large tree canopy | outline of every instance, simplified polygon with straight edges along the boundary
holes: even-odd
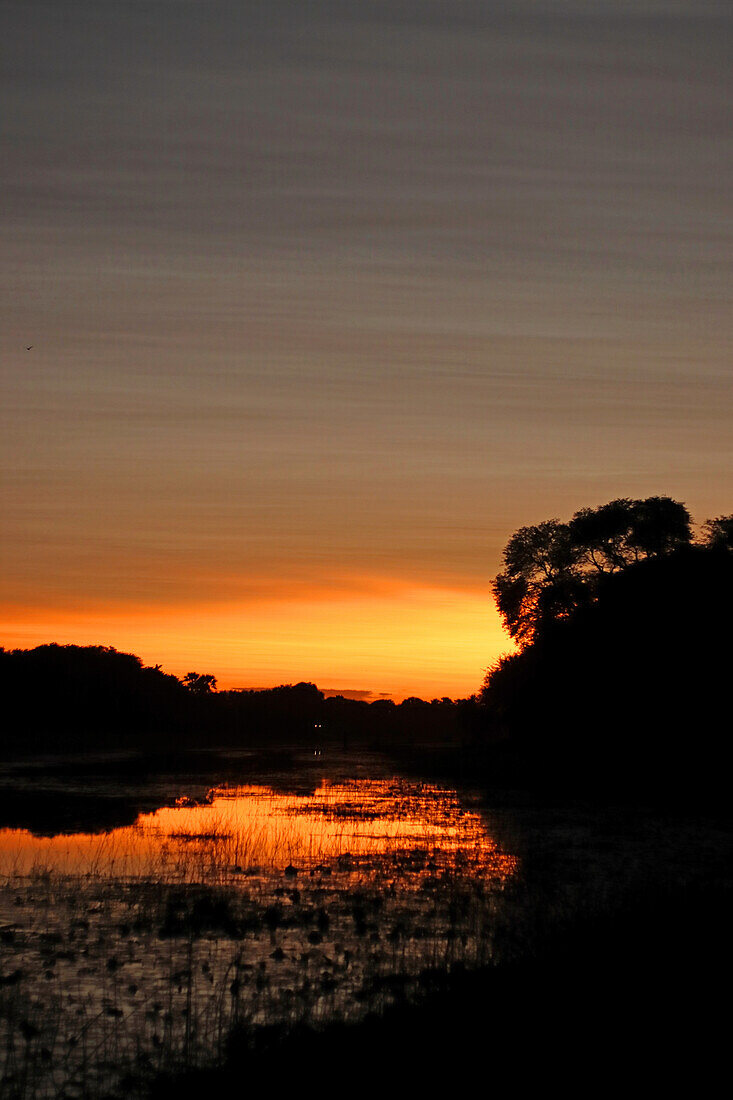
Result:
[[[731,657],[730,621],[733,614],[733,548],[700,539],[700,543],[671,553],[651,554],[611,573],[595,573],[591,598],[563,623],[539,633],[534,643],[498,661],[488,674],[481,695],[489,736],[505,743],[499,758],[522,779],[585,793],[601,788],[614,795],[662,794],[680,805],[702,798],[728,798],[726,761],[730,750],[726,719],[730,711],[729,688]]]
[[[592,601],[599,576],[623,569],[635,561],[665,555],[690,544],[692,538],[690,515],[684,505],[667,497],[650,497],[643,500],[621,498],[595,508],[580,509],[567,524],[555,519],[519,529],[508,542],[503,555],[504,568],[493,581],[493,590],[498,607],[510,635],[523,645],[532,643],[548,624],[567,617],[580,605]],[[722,537],[721,528],[717,526],[710,536]],[[725,520],[713,521],[722,527]]]

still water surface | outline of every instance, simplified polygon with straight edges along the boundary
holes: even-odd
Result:
[[[481,813],[464,805],[454,790],[401,778],[322,779],[309,793],[287,793],[273,785],[217,787],[202,804],[183,803],[140,815],[133,825],[106,832],[40,837],[19,829],[0,830],[0,1083],[11,1091],[22,1078],[24,1097],[130,1094],[130,1075],[216,1060],[232,1027],[304,1022],[317,1026],[333,1019],[353,1019],[398,999],[416,996],[428,976],[459,965],[478,966],[490,961],[497,914],[506,885],[518,872],[518,859],[498,845]]]
[[[394,778],[332,783],[324,779],[313,794],[287,794],[265,786],[214,787],[205,803],[191,805],[183,798],[178,805],[140,815],[134,825],[106,832],[40,837],[25,830],[0,829],[0,874],[5,876],[35,871],[128,878],[164,874],[167,878],[206,882],[239,873],[278,873],[288,868],[310,872],[320,864],[358,862],[380,874],[399,857],[409,857],[413,872],[461,870],[486,878],[505,879],[516,870],[516,857],[500,851],[479,812],[464,808],[455,792],[442,787]]]

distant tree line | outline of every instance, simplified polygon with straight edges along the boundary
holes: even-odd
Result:
[[[0,650],[0,687],[4,704],[3,732],[0,736],[0,751],[85,751],[166,750],[185,746],[199,748],[301,743],[314,748],[331,742],[347,746],[355,742],[386,746],[393,741],[408,745],[416,741],[457,742],[476,736],[480,710],[477,697],[464,701],[407,699],[398,705],[387,699],[369,702],[337,696],[327,698],[313,683],[302,682],[263,690],[217,691],[216,676],[190,671],[180,680],[156,667],[145,666],[139,657],[104,646],[57,645],[52,643],[29,650]]]

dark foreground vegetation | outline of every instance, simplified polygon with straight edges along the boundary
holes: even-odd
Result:
[[[304,1026],[294,1028],[234,1029],[229,1036],[224,1063],[215,1070],[166,1075],[152,1083],[153,1100],[184,1100],[213,1090],[237,1097],[252,1089],[301,1090],[306,1082],[338,1083],[350,1095],[432,1095],[455,1088],[561,1090],[564,1095],[606,1095],[612,1088],[657,1094],[673,1087],[705,1094],[725,1069],[726,1027],[718,1006],[726,998],[730,959],[729,927],[733,911],[730,893],[711,890],[693,897],[683,892],[653,893],[614,906],[612,910],[577,915],[566,925],[538,928],[532,942],[523,941],[515,956],[485,971],[424,972],[418,1003],[399,1003],[357,1024],[336,1023],[319,1030]]]

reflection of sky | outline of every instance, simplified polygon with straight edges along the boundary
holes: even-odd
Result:
[[[240,600],[227,628],[189,629],[189,652],[233,683],[315,675],[351,688],[457,684],[450,603],[412,631],[427,640],[394,679],[389,645],[369,656],[361,674],[340,662],[325,607],[362,582],[393,587],[392,619],[410,617],[402,590],[417,585],[472,601],[482,625],[461,659],[467,691],[502,643],[486,609],[486,587],[502,545],[515,527],[616,496],[668,493],[687,501],[698,519],[730,509],[730,183],[729,96],[731,8],[726,2],[403,0],[359,2],[70,3],[3,4],[4,73],[2,290],[3,434],[8,467],[4,578],[11,643],[48,639],[116,642],[185,670],[184,645],[155,650],[154,623],[177,609]],[[324,647],[301,655],[286,634],[259,648],[251,641],[272,614],[256,604],[273,589],[304,608]],[[246,636],[239,651],[222,640],[227,631]]]
[[[216,792],[210,805],[166,807],[138,817],[134,825],[99,834],[84,833],[41,838],[24,830],[0,829],[0,875],[46,871],[111,876],[142,875],[202,882],[227,880],[250,869],[281,872],[291,865],[303,872],[345,857],[378,859],[398,853],[420,853],[424,860],[435,855],[432,873],[449,868],[456,856],[470,858],[472,874],[503,878],[514,872],[517,859],[501,852],[480,815],[462,807],[454,792],[402,782],[362,781],[348,785],[331,785],[325,780],[313,795],[285,795],[264,787],[242,787]]]

